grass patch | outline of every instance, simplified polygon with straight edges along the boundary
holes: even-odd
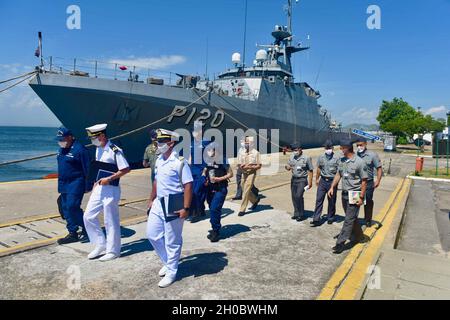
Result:
[[[438,168],[438,173],[436,176],[436,169],[427,169],[417,174],[414,174],[414,175],[426,178],[435,178],[446,179],[450,179],[450,175],[447,175],[447,169],[445,168],[440,168],[439,170]]]

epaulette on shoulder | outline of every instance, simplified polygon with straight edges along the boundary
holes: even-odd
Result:
[[[117,147],[114,143],[113,145],[111,142],[110,147],[112,150],[112,151],[116,153],[120,151],[119,147]]]

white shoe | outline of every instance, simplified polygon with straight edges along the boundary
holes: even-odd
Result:
[[[105,254],[105,252],[106,248],[101,246],[97,246],[90,254],[89,252],[88,259],[94,259],[100,256]]]
[[[113,260],[119,257],[121,255],[117,255],[113,253],[107,253],[107,254],[100,258],[100,259],[98,260],[103,262]]]
[[[167,267],[165,266],[163,266],[160,270],[158,274],[160,277],[164,277],[165,276],[167,271]]]
[[[168,287],[173,283],[175,282],[175,278],[170,277],[166,275],[159,283],[158,285],[160,288],[164,288]]]

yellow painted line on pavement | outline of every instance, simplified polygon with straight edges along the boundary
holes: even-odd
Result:
[[[59,216],[61,215],[52,213],[53,214],[47,214],[36,216],[31,217],[18,220],[15,220],[7,222],[0,224],[0,228],[8,227],[10,226],[28,223],[37,221],[51,219],[61,217]]]
[[[10,181],[4,182],[0,182],[0,186],[2,185],[17,184],[30,183],[34,183],[39,182],[37,183],[44,182],[49,182],[57,180],[57,178],[50,178],[48,179],[44,179],[26,180]]]
[[[370,242],[366,244],[358,244],[354,246],[342,263],[329,280],[317,298],[317,300],[350,300],[355,299],[356,295],[362,286],[369,267],[373,262],[391,226],[392,222],[397,214],[401,204],[408,192],[411,183],[410,179],[403,179],[392,193],[381,211],[374,219],[383,223],[383,227],[378,230],[372,227],[365,230],[365,234],[371,238]]]
[[[55,237],[28,242],[21,244],[8,248],[0,249],[0,257],[6,256],[8,255],[25,251],[42,247],[56,243],[57,240],[66,236],[64,235]],[[121,220],[121,225],[123,226],[135,224],[143,222],[147,220],[147,215],[143,216],[136,216],[127,219]]]

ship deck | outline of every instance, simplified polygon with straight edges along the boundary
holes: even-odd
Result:
[[[382,185],[375,193],[374,219],[380,223],[364,232],[373,239],[367,243],[354,246],[341,255],[332,255],[333,237],[342,228],[343,210],[339,200],[337,204],[338,222],[332,225],[325,224],[318,228],[311,228],[308,220],[300,223],[291,221],[290,175],[282,169],[288,157],[281,155],[280,173],[273,176],[259,176],[256,183],[264,196],[257,211],[243,217],[236,216],[240,204],[229,199],[234,195],[236,186],[234,182],[230,185],[228,198],[224,206],[222,239],[213,245],[205,237],[210,226],[208,219],[195,223],[185,222],[183,251],[177,283],[164,290],[158,288],[160,262],[145,236],[146,200],[150,191],[149,170],[136,170],[122,179],[121,219],[122,223],[122,258],[109,262],[89,261],[86,256],[92,248],[87,242],[58,246],[54,242],[66,233],[64,222],[59,216],[56,205],[56,180],[23,181],[0,184],[0,269],[0,299],[257,299],[308,299],[371,298],[367,293],[367,268],[378,261],[381,254],[389,250],[391,257],[407,199],[412,182],[404,176],[414,168],[415,157],[379,151],[385,168],[391,163],[390,174],[384,177]],[[305,207],[310,217],[314,208],[316,187],[305,194]],[[79,270],[80,288],[70,285],[74,270]],[[304,150],[314,158],[314,164],[322,149]],[[450,272],[440,260],[441,276],[450,277]],[[431,166],[434,160],[426,159],[426,166]],[[369,145],[373,149],[379,149],[379,145]],[[89,197],[85,196],[83,207]]]

